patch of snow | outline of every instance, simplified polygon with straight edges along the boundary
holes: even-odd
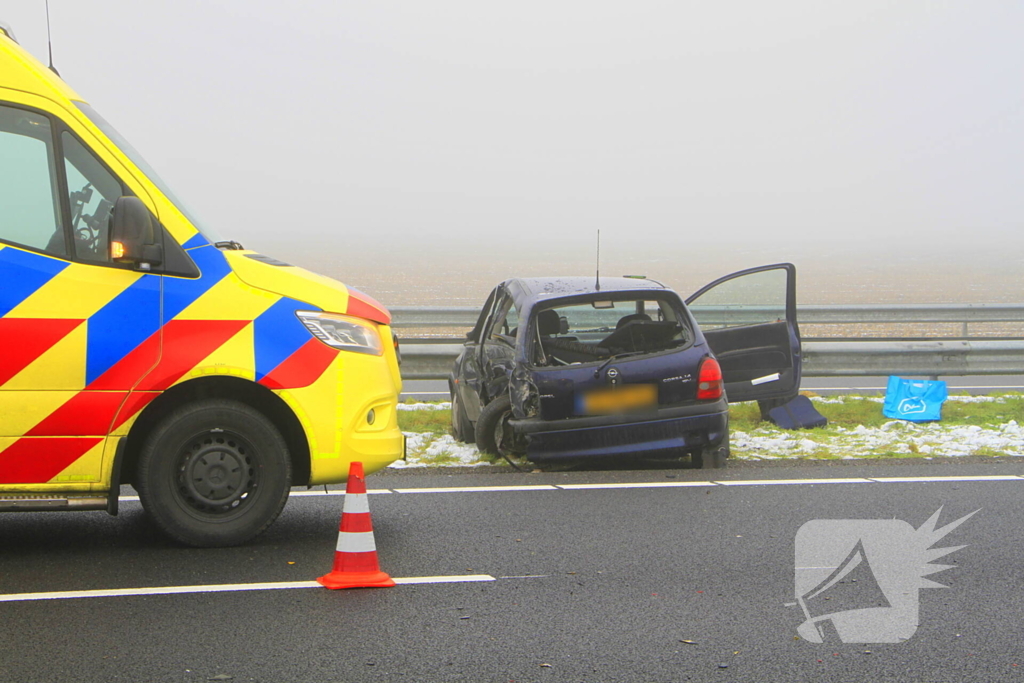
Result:
[[[821,451],[832,452],[845,460],[879,452],[936,456],[964,456],[979,453],[996,453],[1015,456],[1024,456],[1024,430],[1015,420],[996,427],[984,427],[976,425],[944,425],[940,423],[917,423],[890,421],[877,428],[870,428],[860,425],[850,430],[820,431],[815,436],[815,440],[796,436],[773,427],[759,427],[753,432],[734,432],[732,439],[732,456],[741,459],[763,459],[767,457],[794,458]]]
[[[397,403],[397,409],[401,411],[436,410],[445,410],[450,409],[450,402],[440,402],[436,403]]]
[[[489,466],[493,463],[480,460],[480,454],[475,445],[461,443],[457,441],[450,434],[436,435],[429,433],[403,432],[407,439],[406,444],[408,460],[399,460],[388,466],[395,469],[417,467],[456,466]],[[435,462],[434,459],[442,455],[447,457],[441,462]]]
[[[797,431],[784,430],[765,422],[750,431],[735,430],[731,434],[732,457],[739,459],[760,460],[793,459],[827,453],[843,459],[860,459],[878,453],[920,455],[928,459],[934,456],[964,456],[979,453],[991,453],[1024,457],[1024,427],[1013,420],[999,426],[947,425],[940,422],[917,423],[891,419],[878,427],[857,426],[849,428],[833,426],[823,430]],[[494,464],[482,459],[475,445],[459,443],[449,434],[437,435],[429,433],[406,432],[409,461],[398,461],[389,466],[395,468],[461,466],[490,466]],[[450,403],[398,404],[398,410],[439,410],[450,408]],[[1022,397],[949,397],[954,400],[979,399],[998,401],[1022,400]],[[845,400],[869,400],[881,403],[882,399],[845,396]],[[830,398],[820,402],[838,402]]]

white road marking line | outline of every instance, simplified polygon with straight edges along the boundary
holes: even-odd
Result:
[[[457,583],[494,581],[497,579],[490,575],[464,575],[460,576],[437,576],[394,578],[395,583],[400,585],[417,584]]]
[[[312,489],[303,491],[293,491],[288,495],[291,497],[305,497],[328,496],[344,496],[345,490],[341,489],[324,491]],[[371,495],[382,494],[389,494],[394,492],[389,489],[369,489],[366,493]]]
[[[871,483],[871,479],[861,478],[831,478],[829,479],[807,479],[773,480],[769,479],[761,480],[742,480],[720,481],[716,483],[726,486],[745,486],[768,485],[789,485],[812,484],[853,483]]]
[[[557,487],[553,485],[512,485],[508,486],[489,486],[467,487],[421,488],[399,489],[392,489],[396,493],[449,493],[472,492],[489,492],[520,491],[557,490]]]
[[[712,481],[654,482],[531,485],[484,486],[384,489],[370,489],[367,494],[385,494],[491,492],[543,491],[560,490],[614,489],[734,486],[835,484],[844,483],[914,483],[964,481],[1009,481],[1024,480],[1024,475],[994,475],[966,476],[838,478],[810,479],[716,480]],[[310,497],[343,496],[345,492],[340,490],[319,491],[318,490],[291,492],[290,497]],[[120,502],[138,502],[138,496],[120,496]]]
[[[715,486],[719,484],[716,482],[711,482],[699,481],[697,482],[662,482],[618,483],[592,484],[569,484],[555,485],[558,489],[571,490],[596,489],[623,489],[646,488],[685,487],[692,487]]]
[[[336,496],[344,496],[346,492],[342,489],[325,491],[321,490],[312,490],[294,491],[290,492],[289,497],[313,497]],[[119,502],[140,502],[139,495],[127,495],[125,496],[119,496]],[[384,494],[390,494],[395,492],[389,489],[371,489],[366,492],[371,495]]]
[[[296,581],[290,582],[203,585],[94,590],[6,594],[0,595],[0,602],[10,602],[90,598],[143,596],[151,595],[187,594],[314,588],[323,588],[317,581]],[[496,581],[495,577],[488,575],[461,575],[453,576],[397,577],[393,579],[399,585],[453,583]]]
[[[888,482],[944,482],[967,481],[997,481],[1020,480],[1024,477],[1013,475],[985,475],[983,476],[949,476],[927,477],[872,477],[871,481],[883,483]]]
[[[321,586],[315,581],[236,584],[178,586],[139,588],[87,590],[77,591],[22,593],[0,595],[0,602],[112,597],[225,592],[309,588]]]
[[[517,579],[540,578],[546,578],[551,575],[517,575],[515,576],[501,576],[497,578],[502,579]]]

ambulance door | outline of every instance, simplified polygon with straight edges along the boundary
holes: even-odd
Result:
[[[116,414],[133,386],[158,361],[160,350],[160,277],[142,274],[110,261],[107,231],[111,209],[118,196],[132,193],[71,129],[42,109],[0,99],[0,485],[43,490],[86,490],[102,480],[105,442]]]

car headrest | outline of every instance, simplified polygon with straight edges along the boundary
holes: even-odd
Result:
[[[627,324],[634,321],[651,321],[652,319],[650,316],[644,313],[633,313],[635,314],[630,314],[623,317],[617,322],[616,329],[621,328]]]
[[[543,310],[538,315],[538,325],[539,333],[543,336],[548,336],[557,334],[560,330],[560,321],[557,312],[553,310]]]

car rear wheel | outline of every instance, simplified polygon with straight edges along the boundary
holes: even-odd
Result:
[[[724,468],[730,453],[729,439],[728,435],[720,444],[708,447],[695,451],[691,455],[691,460],[693,468],[706,469],[711,469]]]
[[[159,529],[172,538],[187,545],[203,547],[230,546],[248,541],[267,528],[279,515],[287,499],[291,482],[291,464],[286,443],[274,425],[260,413],[246,404],[231,400],[211,399],[185,405],[168,415],[149,435],[139,457],[137,483],[141,502]]]
[[[462,442],[471,443],[475,442],[475,436],[473,423],[469,420],[458,396],[458,392],[454,388],[450,387],[451,397],[451,417],[452,433],[455,439]]]
[[[505,456],[522,454],[523,450],[509,422],[512,416],[510,397],[506,394],[497,397],[485,406],[481,411],[475,428],[476,443],[479,449],[486,453]]]

